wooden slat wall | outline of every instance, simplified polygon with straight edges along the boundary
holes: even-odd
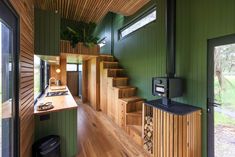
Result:
[[[72,48],[70,42],[65,40],[61,40],[60,43],[60,53],[76,54],[85,55],[99,55],[100,49],[101,48],[97,45],[93,45],[95,46],[89,48],[83,45],[85,44],[81,43],[78,43],[75,48]]]
[[[103,112],[107,114],[108,114],[107,103],[107,92],[108,88],[107,84],[108,86],[107,74],[107,70],[104,70],[104,65],[102,61],[100,64],[100,108],[102,111]]]
[[[147,3],[151,0],[68,0],[39,0],[35,0],[36,4],[36,7],[45,10],[55,11],[57,10],[62,17],[68,19],[74,20],[76,21],[95,22],[99,22],[109,11],[121,14],[127,16],[134,14],[137,11]]]
[[[99,70],[99,59],[97,58],[93,58],[87,61],[87,74],[88,86],[87,84],[88,90],[88,95],[87,100],[94,109],[98,110],[100,109],[99,102],[99,88],[100,84],[99,79],[100,81]]]
[[[154,151],[154,157],[201,157],[201,112],[200,110],[190,113],[186,115],[177,115],[166,112],[162,110],[157,109],[153,109],[154,129]]]
[[[83,61],[82,64],[82,77],[83,75],[82,82],[82,100],[83,102],[87,102],[88,98],[88,61]]]
[[[60,64],[61,76],[61,83],[65,85],[67,84],[67,72],[66,68],[67,62],[65,58],[61,58],[60,60]]]
[[[31,157],[31,147],[34,140],[34,119],[33,115],[34,107],[34,94],[33,90],[34,84],[33,66],[34,42],[34,17],[33,0],[11,0],[11,3],[18,13],[20,17],[20,114],[20,157]]]

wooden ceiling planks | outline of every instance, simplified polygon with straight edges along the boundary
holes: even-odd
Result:
[[[125,16],[129,16],[133,14],[150,1],[151,0],[34,0],[36,8],[39,8],[45,10],[56,11],[64,18],[77,21],[92,22],[98,23],[107,13],[111,11],[112,12],[124,15]]]

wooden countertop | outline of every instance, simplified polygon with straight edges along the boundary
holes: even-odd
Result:
[[[171,104],[172,106],[167,107],[163,105],[162,104],[162,99],[155,99],[157,100],[153,100],[145,102],[145,104],[164,111],[167,112],[178,115],[185,115],[196,111],[201,110],[201,108],[186,104],[185,104],[178,102],[172,101]]]
[[[55,90],[47,89],[47,90],[44,95],[40,98],[39,102],[37,102],[34,108],[34,113],[35,115],[39,115],[48,114],[48,113],[61,111],[69,109],[76,109],[78,106],[76,102],[70,92],[67,86],[63,86],[66,88],[62,89],[63,87],[59,90]],[[39,105],[41,103],[45,103],[48,102],[52,102],[52,105],[55,107],[49,110],[43,111],[37,111],[37,105]],[[46,93],[48,92],[65,91],[67,90],[69,95],[57,96],[46,97]]]

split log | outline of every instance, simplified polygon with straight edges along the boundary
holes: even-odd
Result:
[[[147,116],[143,119],[145,120],[144,123],[144,149],[151,154],[153,153],[153,118],[151,116]]]

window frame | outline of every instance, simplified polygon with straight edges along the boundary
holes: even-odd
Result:
[[[118,40],[121,40],[126,38],[133,34],[139,30],[144,28],[152,23],[155,23],[157,20],[157,8],[154,4],[154,6],[149,9],[148,9],[144,12],[139,15],[131,20],[131,21],[126,24],[118,30]],[[155,10],[156,12],[156,19],[150,22],[130,33],[123,37],[122,36],[122,31],[129,27],[130,27],[137,22],[146,17],[150,14],[154,12]]]
[[[46,68],[45,65],[46,62],[44,61],[40,58],[40,91],[38,95],[34,98],[34,104],[38,103],[37,102],[37,98],[38,99],[44,94],[46,89],[47,89],[48,85],[49,82],[47,81],[48,82],[46,86],[45,85],[45,75],[44,77],[45,73],[44,73],[45,71],[45,67],[47,70],[47,80],[49,80],[50,74],[50,67],[48,63],[47,64]]]
[[[12,156],[16,157],[20,155],[20,124],[19,111],[20,111],[19,107],[20,99],[19,95],[20,87],[20,69],[19,65],[20,61],[20,33],[20,17],[12,5],[9,1],[3,0],[4,1],[0,1],[0,9],[1,7],[0,15],[4,14],[5,15],[1,17],[3,22],[4,21],[8,24],[13,28],[13,46],[12,48],[14,52],[12,55],[12,74],[14,74],[14,76],[12,76],[13,80],[12,103],[12,114],[13,122],[11,126],[13,130],[13,133],[11,133],[12,139],[13,144],[10,146],[12,146],[11,150]],[[3,8],[5,9],[3,11],[2,7]]]
[[[83,64],[78,64],[78,72],[82,72],[83,66],[82,68]],[[80,67],[81,65],[81,69],[80,71]]]
[[[98,44],[100,47],[101,48],[107,45],[105,44],[107,43],[106,40],[106,36],[104,37],[98,41]]]
[[[78,72],[79,70],[78,64],[79,65],[80,64],[72,63],[67,63],[66,66],[66,72]],[[78,70],[74,71],[67,70],[67,65],[76,65],[77,67],[77,69]]]
[[[42,77],[43,81],[42,82],[42,87],[41,85],[43,92],[44,93],[49,84],[50,74],[50,67],[48,63],[48,62],[42,60],[43,63],[42,64],[43,68],[42,69],[43,76]],[[46,76],[45,74],[45,69],[47,71],[47,75]],[[45,75],[46,77],[45,79]],[[47,81],[47,85],[46,83]]]
[[[40,84],[39,89],[40,89],[39,93],[35,98],[34,96],[34,101],[36,105],[37,99],[41,97],[43,93],[43,87],[42,87],[44,83],[43,84],[44,80],[43,82],[43,77],[42,76],[44,75],[42,75],[44,71],[42,70],[44,69],[43,66],[43,62],[40,58]]]

